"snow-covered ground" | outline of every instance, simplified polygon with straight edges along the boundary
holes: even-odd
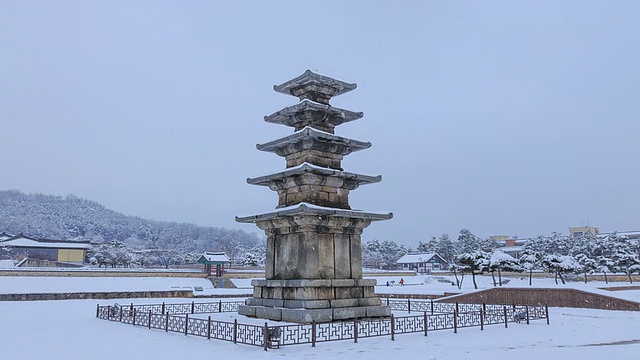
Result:
[[[631,358],[640,352],[640,313],[634,312],[555,308],[550,309],[551,325],[546,325],[545,321],[535,321],[530,324],[510,324],[508,329],[498,325],[486,327],[484,331],[474,328],[459,329],[458,335],[448,331],[431,332],[427,338],[419,334],[398,335],[395,342],[385,337],[360,339],[358,344],[348,341],[319,343],[315,349],[307,345],[291,346],[265,352],[260,348],[159,331],[95,319],[95,307],[99,300],[70,300],[66,301],[21,302],[0,302],[0,337],[3,345],[0,351],[3,359],[19,358],[24,359],[78,359],[83,358],[96,360],[131,359],[183,359],[209,357],[248,359],[263,359],[283,356],[294,359],[328,359],[343,358],[368,360],[401,356],[419,359],[556,359],[576,359]],[[153,299],[159,301],[180,301],[176,299]]]
[[[93,360],[197,358],[208,356],[234,357],[240,359],[263,359],[276,357],[330,359],[347,357],[351,360],[384,358],[398,356],[426,359],[556,359],[579,358],[583,360],[609,358],[631,358],[640,352],[640,312],[631,312],[559,308],[550,308],[551,325],[546,325],[545,321],[535,321],[530,324],[510,324],[508,329],[497,325],[486,327],[484,331],[474,328],[459,329],[458,335],[448,331],[431,332],[427,338],[419,334],[398,335],[395,342],[385,337],[362,339],[356,344],[350,341],[319,343],[315,349],[305,345],[283,347],[265,352],[260,348],[170,333],[95,319],[96,304],[112,303],[119,300],[68,300],[59,301],[0,302],[0,353],[3,359],[20,358],[76,359],[85,358]],[[206,287],[209,292],[223,294],[227,289],[215,289],[205,279],[175,278],[125,278],[15,277],[0,277],[0,293],[83,291],[112,291],[157,290],[198,286]],[[400,280],[386,277],[375,277],[382,286],[376,287],[377,293],[439,293],[458,290],[444,277],[417,276],[404,278],[407,286],[384,286],[387,280]],[[123,299],[121,303],[187,302],[191,299]],[[640,300],[640,290],[606,292],[612,295]],[[576,281],[560,286],[593,289],[605,283],[590,282],[586,285]],[[527,287],[528,278],[511,278],[506,286]],[[477,279],[479,287],[493,287],[490,276],[482,276]],[[250,287],[250,280],[235,280],[240,292],[247,292]],[[534,286],[556,286],[552,279],[534,279]],[[463,289],[473,289],[470,279],[465,278]],[[218,314],[229,319],[238,314]],[[612,285],[625,286],[629,283],[617,283]]]
[[[213,285],[208,279],[200,278],[162,277],[49,277],[27,276],[0,276],[0,294],[47,293],[80,292],[113,292],[136,291],[193,290],[197,287],[202,288],[202,291],[194,291],[194,295],[199,296],[217,294],[231,295],[252,293],[252,289],[214,289]]]
[[[159,277],[48,277],[26,276],[0,276],[0,294],[41,293],[77,292],[92,291],[98,292],[117,291],[153,291],[202,288],[204,291],[194,291],[194,295],[198,296],[222,294],[227,295],[248,294],[252,293],[251,279],[231,279],[238,289],[215,289],[213,285],[209,280],[201,278]],[[405,286],[399,286],[400,277],[391,277],[385,276],[367,277],[377,280],[376,293],[384,297],[385,294],[427,294],[440,295],[450,292],[458,292],[475,291],[470,277],[466,275],[461,290],[452,284],[456,279],[452,276],[422,275],[404,277]],[[580,289],[640,302],[640,291],[636,290],[628,291],[606,291],[599,288],[631,285],[627,282],[606,283],[602,281],[591,281],[586,284],[580,281],[572,281],[556,285],[552,278],[534,278],[533,287],[571,288]],[[517,277],[503,277],[504,287],[528,287],[528,277],[524,276]],[[493,288],[492,276],[477,276],[476,280],[479,289]],[[385,286],[388,281],[391,286]]]
[[[374,277],[379,285],[376,288],[376,293],[384,297],[384,294],[428,294],[441,295],[444,293],[454,293],[475,291],[472,280],[470,276],[465,276],[461,289],[452,284],[456,279],[452,276],[440,276],[436,275],[430,276],[418,275],[416,276],[404,277],[405,282],[405,286],[398,286],[400,278]],[[586,285],[580,277],[576,277],[574,281],[567,281],[566,284],[555,284],[554,278],[533,278],[532,287],[541,288],[570,288],[588,291],[596,293],[640,302],[640,290],[620,291],[613,291],[601,290],[605,288],[625,287],[633,284],[626,282],[609,282],[608,284],[603,281],[589,281]],[[525,275],[514,277],[503,277],[503,282],[507,282],[502,287],[509,288],[529,288],[529,278]],[[494,287],[492,277],[488,275],[476,276],[476,282],[479,289],[486,289]],[[386,282],[390,280],[396,281],[394,286],[385,286]]]

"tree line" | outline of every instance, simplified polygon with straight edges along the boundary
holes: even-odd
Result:
[[[599,235],[588,233],[578,236],[568,236],[555,233],[526,240],[521,251],[515,257],[504,253],[505,248],[490,238],[484,239],[476,236],[467,229],[462,229],[456,239],[451,239],[448,234],[443,234],[439,237],[433,237],[424,243],[420,242],[415,250],[388,240],[382,241],[372,240],[363,244],[363,263],[365,267],[393,269],[399,258],[408,253],[436,253],[446,260],[456,279],[456,286],[461,287],[465,274],[470,274],[476,289],[475,275],[490,273],[496,286],[502,284],[502,272],[528,272],[530,286],[533,272],[540,271],[554,274],[555,281],[565,283],[566,274],[582,274],[586,283],[588,274],[602,273],[607,283],[609,274],[625,274],[632,283],[632,275],[640,272],[640,240],[621,236],[614,232],[609,234]]]

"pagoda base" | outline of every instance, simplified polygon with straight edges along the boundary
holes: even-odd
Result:
[[[371,279],[321,279],[313,280],[299,279],[297,280],[253,280],[254,296],[246,300],[245,305],[239,306],[238,313],[241,315],[278,321],[302,323],[339,321],[357,318],[373,318],[391,316],[390,307],[381,304],[380,298],[375,297],[373,291],[376,281]]]

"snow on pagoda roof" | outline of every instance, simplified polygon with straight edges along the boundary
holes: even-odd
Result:
[[[325,216],[333,217],[354,218],[363,219],[373,221],[389,220],[393,217],[393,213],[380,213],[366,212],[355,210],[346,210],[317,206],[306,203],[296,205],[276,210],[278,211],[244,217],[236,217],[235,220],[242,223],[253,223],[289,216],[302,215]]]
[[[311,174],[322,176],[336,177],[344,179],[351,179],[356,181],[360,184],[376,183],[382,181],[382,175],[375,176],[371,176],[346,172],[337,170],[332,170],[314,166],[313,166],[306,163],[299,166],[290,168],[282,172],[255,178],[248,178],[247,183],[254,185],[261,185],[268,186],[271,181],[277,180],[298,175]]]
[[[342,81],[306,70],[303,74],[280,85],[274,85],[274,90],[281,93],[291,95],[302,98],[310,98],[313,100],[324,101],[328,102],[329,98],[340,95],[353,90],[358,86],[354,83],[349,83]]]
[[[264,117],[265,122],[281,124],[294,127],[298,130],[308,126],[322,126],[323,128],[327,126],[334,127],[344,123],[359,119],[364,116],[364,112],[354,112],[311,101],[305,99],[295,105],[283,109],[273,114]]]
[[[352,152],[369,148],[372,144],[369,142],[364,142],[337,136],[321,131],[317,131],[309,127],[305,127],[304,129],[289,136],[263,144],[257,144],[256,146],[258,150],[263,151],[274,152],[278,149],[289,145],[294,144],[308,140],[344,145],[347,148],[341,153],[345,155]]]

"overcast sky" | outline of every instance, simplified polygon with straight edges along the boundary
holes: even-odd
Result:
[[[349,194],[352,209],[395,213],[392,220],[374,223],[364,231],[363,240],[388,239],[412,246],[445,232],[455,237],[463,227],[480,236],[509,235],[523,237],[568,231],[568,227],[590,224],[604,231],[640,230],[639,138],[640,134],[640,2],[536,1],[465,2],[441,1],[20,1],[0,0],[0,189],[65,196],[72,193],[128,215],[261,232],[256,226],[236,223],[233,218],[273,211],[278,195],[265,187],[248,185],[245,179],[282,171],[286,164],[280,156],[256,150],[255,145],[292,134],[293,128],[267,123],[262,118],[299,101],[295,98],[274,92],[272,87],[310,70],[359,85],[356,90],[333,99],[331,105],[366,114],[362,119],[337,127],[336,135],[372,142],[372,148],[348,155],[342,163],[346,171],[384,177],[381,183],[362,186]]]

